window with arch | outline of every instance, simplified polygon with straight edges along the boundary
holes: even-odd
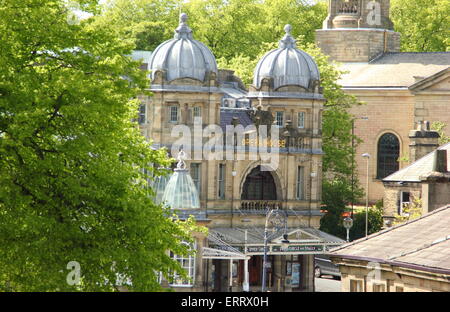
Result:
[[[256,166],[247,176],[243,186],[243,190],[241,195],[241,199],[246,200],[276,200],[277,198],[275,181],[272,175],[269,171],[261,171],[261,166]]]
[[[398,160],[400,155],[400,143],[396,135],[390,133],[386,133],[380,137],[378,142],[377,173],[377,179],[382,179],[395,172],[399,170],[399,164]]]

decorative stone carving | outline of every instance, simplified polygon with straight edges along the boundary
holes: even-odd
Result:
[[[250,117],[257,128],[261,125],[265,125],[268,126],[268,130],[269,130],[274,121],[274,117],[272,113],[270,111],[266,111],[262,110],[262,106],[258,105],[255,111],[250,112]]]
[[[358,12],[358,0],[344,0],[339,3],[338,13],[342,13],[347,14],[345,13],[357,14]]]

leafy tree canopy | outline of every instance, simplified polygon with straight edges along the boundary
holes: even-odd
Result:
[[[118,29],[110,27],[95,27],[91,19],[76,22],[62,0],[2,0],[0,7],[0,271],[0,289],[11,291],[88,291],[113,290],[119,273],[123,279],[132,281],[131,290],[159,290],[156,271],[168,275],[170,270],[180,270],[179,265],[166,254],[168,249],[183,255],[187,251],[179,241],[189,240],[191,230],[197,229],[189,222],[171,221],[167,216],[169,212],[151,201],[152,190],[147,187],[147,177],[138,168],[144,168],[153,175],[163,174],[155,167],[171,165],[164,150],[152,150],[150,143],[143,139],[134,121],[138,105],[136,98],[149,83],[137,63],[127,57],[135,47],[132,41],[119,36]],[[68,273],[67,264],[72,261],[79,262],[82,277],[78,286],[72,286],[67,281]],[[76,3],[84,10],[95,15],[98,1],[83,0]]]
[[[283,26],[290,23],[293,27],[293,35],[305,34],[307,42],[314,42],[314,30],[320,28],[327,14],[327,7],[325,1],[319,1],[315,3],[305,0],[197,0],[184,1],[166,0],[109,0],[106,4],[102,13],[98,20],[99,25],[119,26],[123,29],[122,36],[136,40],[137,49],[152,51],[162,42],[173,37],[173,32],[178,24],[178,17],[181,11],[187,13],[189,17],[189,25],[193,30],[195,39],[205,43],[212,51],[216,57],[230,59],[241,55],[252,59],[261,52],[261,44],[276,42],[284,35]]]
[[[450,2],[447,0],[392,0],[390,11],[395,30],[401,33],[401,49],[405,52],[429,52],[450,51]]]

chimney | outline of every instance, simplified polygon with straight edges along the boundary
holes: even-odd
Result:
[[[409,146],[410,154],[410,163],[412,163],[426,155],[430,153],[439,147],[439,136],[438,132],[430,129],[430,121],[418,121],[416,130],[411,130],[409,134],[410,142]]]
[[[447,150],[443,149],[445,150],[437,150],[435,154],[435,157],[433,167],[433,171],[441,173],[445,173],[448,171],[447,164]]]

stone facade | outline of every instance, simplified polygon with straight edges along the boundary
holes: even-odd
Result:
[[[325,54],[329,55],[331,60],[337,61],[341,70],[346,71],[340,82],[345,92],[355,96],[364,104],[352,107],[349,111],[354,117],[354,134],[364,141],[356,147],[356,169],[358,179],[362,187],[366,188],[366,181],[369,180],[369,200],[372,204],[384,197],[384,188],[378,172],[380,161],[378,145],[382,136],[388,133],[394,135],[399,142],[398,159],[398,169],[402,169],[424,154],[416,154],[414,144],[428,144],[426,139],[409,138],[410,130],[416,128],[418,123],[427,120],[431,123],[438,121],[447,125],[445,132],[450,135],[450,53],[441,52],[431,53],[400,53],[400,34],[395,32],[389,19],[390,0],[377,1],[380,5],[380,23],[370,24],[366,23],[370,9],[369,1],[351,1],[329,0],[329,14],[322,29],[316,31],[316,42]],[[340,10],[345,3],[355,6],[357,11]],[[369,165],[369,177],[367,177],[367,160],[360,156],[365,153],[370,154]],[[429,152],[437,147],[429,145]]]
[[[316,42],[323,52],[329,56],[331,60],[339,62],[368,62],[386,52],[400,52],[400,34],[391,30],[377,29],[325,29],[316,31]]]
[[[450,292],[450,242],[448,238],[448,226],[450,218],[450,205],[446,205],[425,214],[421,217],[376,233],[334,249],[330,253],[330,257],[333,262],[338,265],[341,273],[341,291],[347,292]]]
[[[392,31],[392,23],[389,18],[390,0],[385,0],[381,1],[359,0],[346,1],[340,0],[329,0],[329,14],[323,24],[323,30],[316,30],[316,42],[325,54],[329,55],[331,60],[342,62],[368,62],[380,55],[387,52],[400,52],[400,34]]]
[[[371,263],[367,261],[360,261],[345,259],[341,259],[335,262],[340,265],[341,277],[341,291],[344,292],[450,292],[450,284],[448,281],[448,275],[422,271],[415,269],[404,268],[393,265]],[[379,268],[378,272],[373,270]]]
[[[322,214],[320,210],[322,182],[322,113],[325,100],[319,87],[319,75],[317,66],[311,57],[297,49],[288,24],[285,28],[286,34],[281,40],[279,49],[270,52],[281,56],[278,65],[281,70],[272,73],[273,66],[262,62],[255,75],[256,83],[245,90],[241,80],[228,70],[217,70],[213,56],[207,47],[194,40],[185,14],[181,14],[179,27],[175,31],[174,39],[165,42],[156,48],[148,62],[152,77],[151,88],[152,96],[141,96],[140,125],[141,133],[150,140],[155,148],[166,148],[172,157],[176,157],[181,146],[186,156],[185,163],[198,192],[200,207],[186,207],[177,212],[180,217],[194,216],[198,224],[208,227],[210,234],[194,233],[196,257],[182,260],[193,279],[190,283],[176,276],[175,281],[162,280],[162,285],[181,291],[243,291],[245,272],[248,266],[250,290],[261,290],[261,275],[264,250],[264,230],[267,225],[272,234],[280,232],[295,248],[286,251],[279,236],[268,238],[268,261],[267,288],[273,291],[314,291],[314,254],[326,252],[328,247],[343,244],[342,240],[329,241],[331,236],[318,230]],[[268,126],[268,154],[262,154],[256,139],[262,129],[258,126]],[[285,219],[284,228],[278,228],[268,223],[267,214],[272,209]],[[224,135],[215,145],[214,154],[207,154],[207,143],[220,134]],[[241,127],[246,134],[226,133],[227,127]],[[184,41],[190,41],[197,49],[185,49]],[[226,105],[231,101],[239,100],[239,105]],[[288,270],[288,263],[290,268],[297,268],[296,275]],[[190,138],[181,143],[182,136]],[[162,187],[166,199],[166,190]]]

